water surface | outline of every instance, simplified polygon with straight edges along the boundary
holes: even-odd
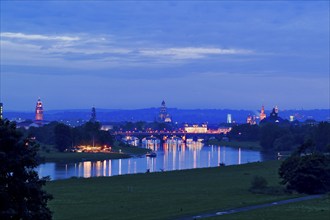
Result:
[[[80,177],[87,178],[91,177],[108,176],[152,172],[160,172],[167,171],[188,169],[208,167],[215,167],[221,164],[230,165],[242,164],[250,162],[263,161],[268,159],[258,151],[220,146],[187,145],[182,144],[180,145],[165,145],[161,148],[155,149],[158,157],[146,157],[122,159],[117,159],[98,161],[95,162],[87,161],[75,163],[49,163],[41,164],[37,169],[40,176],[50,176],[52,180],[63,179],[74,177]]]

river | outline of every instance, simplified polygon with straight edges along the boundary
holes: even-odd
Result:
[[[73,177],[80,177],[84,178],[105,176],[109,176],[140,173],[151,172],[161,172],[166,171],[190,169],[208,167],[215,167],[221,164],[230,165],[235,165],[272,159],[258,151],[251,150],[240,148],[234,148],[223,146],[204,146],[200,145],[187,146],[183,144],[179,146],[177,145],[167,146],[156,149],[157,157],[136,157],[125,159],[116,159],[92,162],[88,161],[73,163],[45,163],[40,165],[37,169],[39,176],[50,176],[51,180],[65,179]]]

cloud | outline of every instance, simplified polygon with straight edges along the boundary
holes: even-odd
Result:
[[[251,50],[237,49],[228,49],[201,47],[184,47],[182,48],[176,48],[154,49],[149,49],[141,50],[140,52],[142,55],[155,57],[160,56],[170,56],[174,58],[181,59],[194,59],[203,58],[209,55],[233,55],[252,54],[255,52]]]
[[[252,50],[232,48],[206,47],[179,47],[168,47],[159,44],[155,45],[147,41],[141,44],[141,42],[137,43],[131,39],[125,41],[125,38],[111,35],[94,35],[86,33],[63,35],[31,34],[8,32],[0,33],[2,38],[0,42],[2,47],[1,54],[3,58],[1,62],[5,65],[22,65],[39,66],[79,68],[93,68],[98,69],[124,67],[164,67],[166,66],[188,64],[193,60],[206,60],[211,57],[223,55],[229,55],[233,59],[238,58],[231,55],[240,55],[257,54]]]
[[[18,33],[6,32],[2,32],[4,33],[0,33],[0,36],[4,38],[9,38],[27,40],[48,40],[67,41],[76,41],[81,39],[79,37],[61,36],[42,35],[38,34],[30,34]]]

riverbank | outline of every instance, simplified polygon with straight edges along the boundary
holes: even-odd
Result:
[[[54,213],[54,219],[105,219],[109,218],[114,219],[172,219],[203,212],[222,209],[228,209],[276,201],[301,196],[297,194],[285,194],[279,184],[278,171],[279,161],[251,163],[243,165],[196,169],[179,171],[164,172],[106,177],[82,179],[75,178],[64,180],[54,181],[47,183],[46,189],[56,198],[49,203],[51,209]],[[271,194],[254,194],[249,191],[251,181],[255,175],[263,176],[268,182],[271,189],[277,189]]]
[[[47,151],[42,151],[40,152],[40,156],[42,157],[44,162],[54,162],[69,163],[87,161],[99,161],[113,159],[120,159],[129,158],[135,156],[142,156],[149,152],[150,150],[142,148],[127,146],[119,147],[120,146],[115,146],[113,147],[112,148],[112,152],[108,153],[86,153],[84,152],[80,153],[74,152],[62,152],[54,151],[54,150],[46,152]]]
[[[253,150],[261,150],[261,145],[256,140],[255,142],[251,141],[234,141],[236,140],[228,141],[222,141],[215,139],[211,139],[205,144],[210,145],[228,146],[230,147],[241,148],[243,148]]]

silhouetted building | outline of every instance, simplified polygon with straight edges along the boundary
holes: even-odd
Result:
[[[272,111],[269,116],[269,117],[266,118],[260,121],[260,123],[281,123],[285,121],[280,117],[278,116],[278,112],[279,112],[277,107],[274,107]]]
[[[96,110],[94,106],[93,105],[92,109],[90,121],[92,122],[96,122]]]
[[[39,98],[36,104],[35,115],[35,119],[37,123],[42,123],[43,119],[43,105],[40,99],[41,98]]]
[[[164,99],[161,104],[160,110],[158,118],[159,123],[160,122],[166,122],[170,123],[172,120],[170,116],[167,112],[167,110],[166,105]]]

